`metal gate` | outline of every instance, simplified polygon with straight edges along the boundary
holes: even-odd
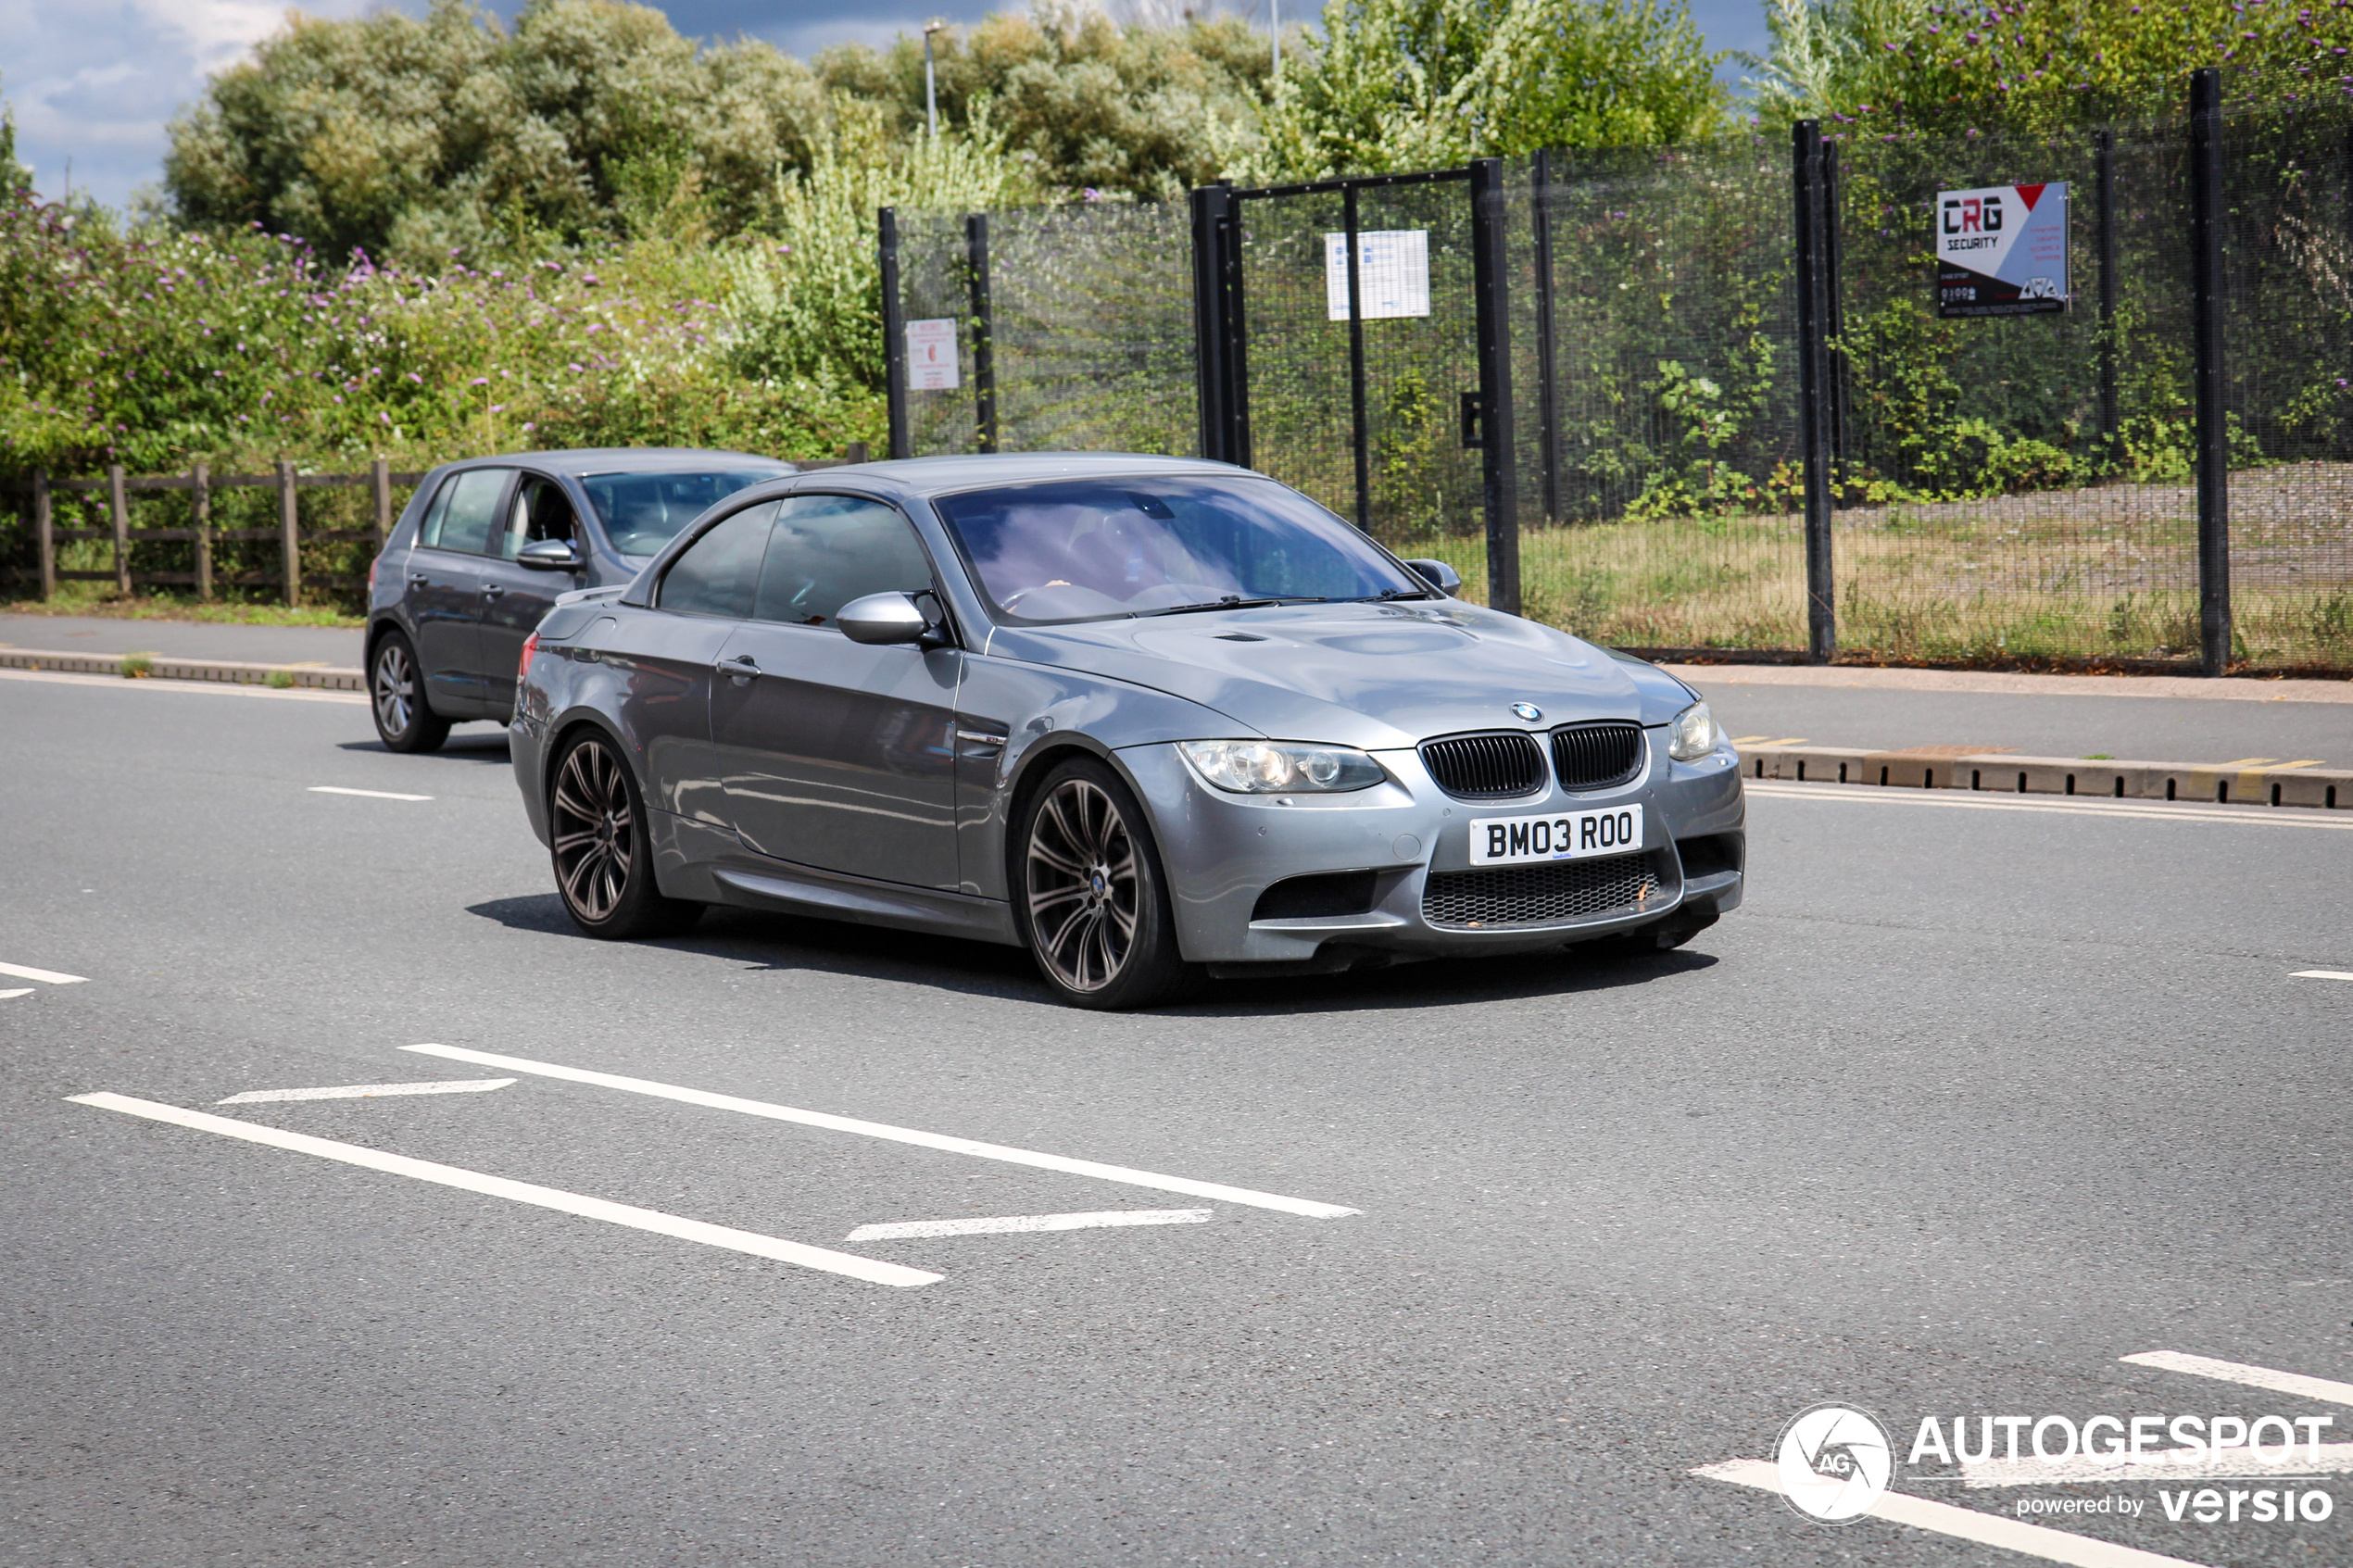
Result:
[[[1483,538],[1482,558],[1453,558],[1473,595],[1507,612],[1520,608],[1502,163],[1484,159],[1467,168],[1248,189],[1221,185],[1195,190],[1192,205],[1202,453],[1266,473],[1311,495],[1401,554],[1426,555]]]

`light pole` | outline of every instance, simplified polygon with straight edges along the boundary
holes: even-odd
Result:
[[[944,29],[947,23],[942,20],[935,19],[925,24],[923,31],[925,61],[927,126],[929,134],[935,141],[937,134],[936,80],[934,62],[933,35]]]

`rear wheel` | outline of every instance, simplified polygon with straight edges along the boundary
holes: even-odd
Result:
[[[1016,908],[1026,943],[1047,983],[1068,1003],[1097,1010],[1131,1009],[1170,999],[1194,985],[1200,970],[1181,960],[1166,889],[1141,804],[1109,768],[1090,759],[1076,759],[1054,767],[1028,804],[1021,823]]]
[[[560,894],[572,919],[585,934],[601,938],[622,939],[677,934],[698,921],[703,905],[662,897],[656,885],[644,805],[635,780],[613,744],[598,733],[572,740],[557,761],[550,800],[551,855]]]
[[[386,748],[399,753],[428,753],[438,749],[447,738],[451,721],[434,713],[424,695],[422,672],[407,635],[395,631],[380,639],[371,664],[370,691],[375,725]]]

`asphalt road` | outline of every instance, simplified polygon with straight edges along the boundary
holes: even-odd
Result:
[[[1013,951],[726,912],[681,941],[609,947],[569,932],[491,730],[427,759],[379,751],[361,704],[336,697],[0,673],[0,963],[53,975],[1,979],[0,1098],[8,1177],[0,1219],[8,1455],[0,1483],[0,1561],[27,1564],[963,1564],[1964,1563],[2038,1561],[1881,1518],[1832,1529],[1694,1468],[1770,1455],[1785,1422],[1824,1399],[1875,1411],[1905,1452],[1923,1416],[2334,1415],[2330,1441],[2353,1442],[2352,1390],[2283,1391],[2119,1361],[2170,1350],[2323,1379],[2353,1378],[2353,1220],[2345,1110],[2353,984],[2293,974],[2353,967],[2344,907],[2353,814],[1978,799],[1804,784],[1753,795],[1750,904],[1676,955],[1419,965],[1363,978],[1225,985],[1181,1010],[1109,1019],[1056,1008]],[[2325,1523],[2169,1522],[2149,1480],[1965,1488],[1931,1461],[1895,1486],[1993,1519],[2032,1500],[2139,1499],[2145,1513],[2041,1519],[2070,1538],[2232,1566],[2353,1562],[2344,1474],[2301,1482],[2336,1505]],[[401,1048],[429,1042],[1361,1210],[1334,1219]],[[396,1155],[939,1274],[935,1284],[891,1286],[346,1160]],[[847,1242],[868,1223],[1184,1208],[1205,1223]],[[95,1092],[333,1141],[345,1160],[69,1100]],[[499,1078],[484,1092],[215,1105],[246,1091]]]
[[[359,667],[364,659],[364,634],[356,628],[264,625],[152,619],[0,614],[0,646],[104,655],[140,652],[178,659]]]

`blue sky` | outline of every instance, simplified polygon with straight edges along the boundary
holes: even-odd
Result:
[[[157,182],[169,118],[201,93],[207,76],[233,63],[283,21],[284,0],[0,0],[0,89],[18,120],[19,157],[34,169],[36,187],[51,196],[63,191],[70,158],[72,186],[120,206],[140,186]],[[1018,0],[685,0],[664,7],[679,31],[698,37],[758,36],[802,56],[846,38],[881,44],[935,16],[969,22]],[[1714,48],[1764,52],[1766,38],[1760,0],[1693,0],[1692,11]],[[308,0],[300,8],[321,16],[349,16],[373,7],[370,0]],[[1225,0],[1263,24],[1268,0]],[[1321,0],[1292,0],[1284,6],[1287,22],[1304,17]],[[400,8],[422,12],[425,0],[404,0]],[[508,0],[489,8],[510,16],[515,5]]]

